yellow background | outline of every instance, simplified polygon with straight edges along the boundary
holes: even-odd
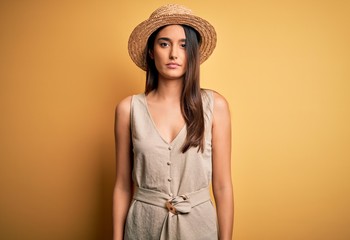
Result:
[[[235,195],[235,240],[286,240],[290,239],[341,240],[350,239],[350,93],[350,3],[345,0],[314,0],[190,1],[177,1],[187,6],[214,25],[218,34],[217,48],[211,58],[202,65],[202,87],[216,89],[229,100],[232,115],[233,137],[232,167]],[[0,228],[0,238],[5,240],[26,239],[44,240],[111,239],[112,227],[112,195],[115,173],[113,129],[114,107],[123,97],[143,91],[144,73],[135,66],[128,56],[127,49],[128,36],[134,27],[149,16],[152,11],[167,1],[77,1],[4,1],[0,3]]]

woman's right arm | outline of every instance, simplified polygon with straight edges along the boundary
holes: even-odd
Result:
[[[114,233],[113,240],[122,240],[123,238],[125,221],[132,197],[133,191],[133,185],[131,175],[132,177],[132,155],[131,144],[130,121],[130,111],[131,97],[127,97],[119,103],[116,109],[115,116],[115,133],[116,155],[116,180],[114,189],[113,202],[113,213]]]

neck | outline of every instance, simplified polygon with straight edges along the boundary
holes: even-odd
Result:
[[[175,101],[180,101],[183,85],[183,80],[181,79],[177,80],[163,81],[161,79],[158,83],[158,87],[157,88],[154,92],[154,96],[156,96],[156,97],[164,100]]]

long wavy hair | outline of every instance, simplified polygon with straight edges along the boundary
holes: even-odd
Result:
[[[181,111],[185,121],[187,130],[187,136],[181,150],[184,154],[190,147],[198,147],[198,151],[204,151],[204,129],[205,125],[202,100],[200,84],[200,63],[199,48],[201,41],[200,36],[197,31],[190,27],[182,24],[186,38],[186,50],[187,62],[186,71],[183,78],[183,87],[181,95]],[[156,30],[149,38],[145,52],[147,67],[145,92],[146,96],[147,94],[158,87],[158,72],[156,68],[154,60],[151,58],[149,53],[153,51],[154,47],[154,42],[157,35],[165,26],[164,26]]]

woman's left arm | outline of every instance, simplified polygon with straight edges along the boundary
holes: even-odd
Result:
[[[217,212],[219,229],[219,240],[232,240],[233,224],[233,190],[231,178],[231,124],[229,107],[224,97],[214,92],[214,106],[212,136],[213,178],[212,183]]]

